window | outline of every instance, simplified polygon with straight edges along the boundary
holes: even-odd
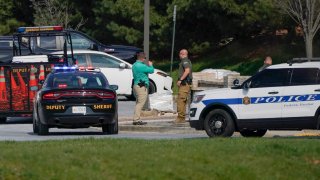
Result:
[[[13,46],[13,42],[9,40],[0,40],[0,47],[3,48],[12,48]]]
[[[82,66],[87,67],[88,66],[86,60],[85,54],[74,54],[75,61],[76,59],[78,63],[78,66]]]
[[[40,42],[39,47],[46,49],[57,49],[56,41],[56,37],[54,36],[50,36],[44,37],[46,36],[41,36],[40,38]]]
[[[101,74],[97,73],[92,73],[80,72],[76,73],[72,72],[74,73],[62,73],[56,74],[47,81],[49,81],[53,83],[48,83],[49,87],[51,86],[54,88],[84,88],[82,87],[89,88],[105,88],[108,84],[108,82]]]
[[[297,69],[293,69],[293,71],[291,79],[291,85],[308,85],[317,84],[317,80],[319,69],[317,68],[295,68]]]
[[[74,49],[89,49],[91,45],[92,44],[94,43],[88,40],[88,39],[83,36],[79,35],[80,34],[71,33],[72,43]]]
[[[250,83],[250,87],[252,88],[269,87],[285,86],[287,83],[287,78],[289,73],[290,73],[289,69],[266,69],[252,78]]]
[[[106,56],[98,54],[91,54],[90,56],[92,64],[93,67],[110,68],[119,68],[121,62],[108,56]]]

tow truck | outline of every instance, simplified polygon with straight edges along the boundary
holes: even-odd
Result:
[[[46,77],[51,71],[52,67],[69,66],[76,64],[73,55],[73,47],[70,33],[64,30],[62,26],[41,26],[39,27],[19,27],[14,35],[12,40],[13,44],[13,57],[11,63],[0,63],[0,123],[5,123],[8,116],[9,117],[31,117],[33,108],[33,100],[36,93],[41,87]],[[39,43],[43,43],[40,40],[42,36],[49,37],[56,37],[62,41],[58,42],[62,44],[63,49],[60,49],[63,54],[55,55],[48,54],[51,52],[45,53],[44,49],[39,49]],[[67,55],[67,51],[71,52],[71,54]]]

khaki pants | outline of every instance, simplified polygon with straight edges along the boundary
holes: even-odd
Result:
[[[188,97],[190,93],[190,89],[191,85],[187,85],[182,85],[180,86],[178,91],[177,106],[177,112],[178,114],[177,121],[185,121],[186,112],[186,108]]]
[[[136,121],[140,119],[141,112],[144,105],[146,103],[148,92],[146,87],[139,87],[138,85],[134,85],[133,88],[134,93],[136,97],[136,103],[135,107],[134,116],[133,120]]]

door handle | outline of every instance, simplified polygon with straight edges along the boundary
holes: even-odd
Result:
[[[269,94],[278,94],[280,92],[274,91],[270,92],[267,93]]]
[[[313,91],[320,92],[320,89],[316,89]]]

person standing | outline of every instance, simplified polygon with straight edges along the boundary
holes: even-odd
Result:
[[[187,100],[190,93],[192,81],[192,66],[191,62],[188,57],[188,52],[186,49],[182,49],[179,53],[179,57],[181,61],[179,65],[179,72],[178,76],[179,78],[177,82],[178,90],[177,107],[177,111],[178,115],[175,121],[175,123],[185,123],[186,110]]]
[[[137,59],[135,63],[134,63],[132,67],[133,79],[134,77],[133,91],[136,97],[136,102],[133,120],[133,125],[142,125],[147,124],[147,123],[140,120],[141,112],[143,107],[146,102],[148,96],[148,92],[149,82],[148,74],[153,73],[154,71],[153,63],[149,60],[146,64],[145,61],[145,55],[142,51],[137,54]]]
[[[264,61],[264,65],[263,66],[259,68],[258,72],[259,72],[265,69],[271,65],[272,65],[272,58],[269,56],[267,56]]]

